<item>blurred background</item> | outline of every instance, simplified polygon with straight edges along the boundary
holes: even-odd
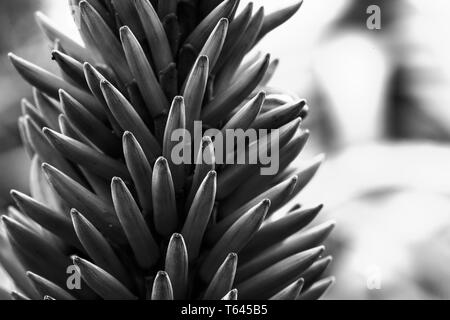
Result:
[[[311,0],[305,2],[295,17],[264,40],[256,49],[271,53],[280,60],[279,68],[270,85],[282,88],[307,99],[311,109],[310,115],[303,126],[312,132],[311,139],[302,159],[306,162],[319,153],[326,153],[326,161],[316,177],[298,199],[307,206],[325,203],[321,219],[335,219],[339,224],[327,246],[335,258],[330,272],[336,276],[337,282],[324,298],[331,299],[450,299],[450,174],[450,57],[450,43],[447,39],[450,32],[450,2],[446,0]],[[48,69],[53,69],[49,48],[34,20],[33,11],[40,10],[50,16],[61,29],[78,38],[65,0],[16,0],[0,2],[0,176],[0,209],[10,205],[9,190],[13,188],[26,191],[28,187],[28,160],[20,145],[16,124],[20,108],[20,99],[31,95],[31,90],[14,72],[5,55],[11,50]],[[366,10],[371,4],[381,8],[381,30],[368,30],[366,23],[370,15]],[[270,11],[292,4],[295,0],[253,0]]]

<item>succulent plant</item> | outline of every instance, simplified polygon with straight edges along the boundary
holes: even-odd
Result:
[[[318,299],[333,282],[332,278],[320,279],[332,258],[322,257],[324,249],[321,245],[335,224],[327,223],[304,230],[323,207],[304,208],[291,202],[313,177],[319,166],[321,157],[302,169],[291,167],[310,136],[300,125],[308,110],[307,103],[266,86],[278,63],[265,56],[248,54],[265,35],[289,19],[300,7],[301,3],[267,15],[262,8],[254,11],[252,3],[238,11],[239,0],[96,0],[70,2],[85,46],[81,46],[62,33],[42,14],[37,15],[39,24],[54,46],[52,57],[61,69],[61,75],[55,75],[13,54],[9,56],[17,70],[34,88],[34,102],[22,101],[23,116],[18,120],[23,142],[32,160],[30,178],[31,197],[15,190],[10,193],[18,206],[4,215],[2,236],[14,254],[2,252],[0,260],[18,287],[12,294],[13,299],[225,299],[300,299]],[[277,175],[260,175],[260,164],[221,164],[215,161],[215,142],[208,135],[188,143],[193,152],[193,164],[177,163],[170,157],[174,147],[170,134],[180,128],[191,132],[195,120],[202,120],[204,129],[279,129],[280,169]],[[70,289],[71,265],[82,280],[80,287]],[[246,145],[249,153],[256,152],[253,142]]]

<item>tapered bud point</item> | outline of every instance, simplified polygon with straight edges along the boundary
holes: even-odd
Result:
[[[82,15],[92,15],[92,11],[94,10],[90,4],[87,1],[83,0],[78,5]]]
[[[124,36],[130,36],[132,33],[129,27],[127,26],[123,26],[119,29],[121,37]]]
[[[11,294],[12,299],[17,301],[24,300],[29,300],[31,299],[26,296],[18,292],[14,291],[13,291],[9,294]]]
[[[43,204],[42,204],[31,197],[20,192],[13,190],[10,193],[17,206],[21,211],[26,216],[42,226],[44,228],[58,236],[66,239],[71,244],[78,246],[79,242],[75,234],[74,235],[72,224],[67,220],[65,216],[60,214],[60,212],[54,211]]]
[[[59,89],[58,92],[59,96],[61,100],[65,99],[69,99],[70,96],[69,96],[67,92],[62,89]]]
[[[182,105],[180,104],[184,103],[184,98],[181,96],[176,96],[173,101],[173,105]]]
[[[334,277],[330,277],[321,280],[313,284],[309,289],[302,293],[297,297],[297,300],[316,300],[320,299],[335,282],[335,278]]]
[[[70,55],[80,61],[84,61],[88,57],[88,53],[86,49],[74,41],[69,37],[61,32],[48,17],[41,12],[35,12],[35,19],[37,23],[42,30],[50,41],[55,42],[61,43],[63,48],[70,53]],[[78,5],[78,0],[77,3],[73,3],[74,7]],[[74,0],[71,1],[74,2]]]
[[[189,130],[193,130],[193,121],[199,120],[204,99],[207,85],[210,67],[210,63],[209,58],[205,55],[200,55],[192,68],[190,73],[187,78],[182,94],[185,99],[186,109],[186,120],[187,126]]]
[[[118,186],[116,185],[121,184],[124,182],[118,177],[113,177],[112,181],[113,185],[114,185]]]
[[[79,106],[79,102],[72,97],[69,93],[62,89],[59,89],[58,91],[59,99],[61,103],[64,113],[69,113],[68,109],[71,109]]]
[[[12,196],[15,200],[16,199],[18,198],[20,193],[16,190],[14,190],[14,189],[10,191],[11,198]]]
[[[237,261],[238,255],[235,253],[231,253],[227,256],[227,260],[233,261]]]
[[[298,178],[299,176],[299,181],[295,188],[294,192],[297,193],[301,191],[311,180],[315,175],[324,161],[325,160],[325,156],[326,155],[323,154],[316,156],[310,164],[299,171],[297,173]]]
[[[185,97],[190,94],[195,94],[195,92],[188,92],[188,89],[198,88],[203,86],[205,77],[207,78],[209,74],[210,64],[210,60],[208,56],[201,54],[197,59],[187,80],[184,94],[182,95]]]
[[[38,23],[43,20],[47,18],[46,17],[41,11],[36,11],[34,15],[36,20],[37,20]]]
[[[280,131],[280,141],[283,136],[293,136],[297,131],[299,129],[302,122],[302,120],[300,117],[296,117],[295,119],[285,124],[279,129]]]
[[[178,233],[174,233],[171,238],[168,245],[165,263],[165,270],[170,278],[173,290],[173,294],[175,299],[185,299],[187,291],[188,285],[188,254],[185,242],[183,236]]]
[[[173,100],[169,113],[167,122],[164,134],[164,139],[163,156],[169,156],[171,151],[174,144],[171,138],[171,134],[172,134],[174,130],[181,129],[185,129],[186,125],[186,114],[185,101],[182,96],[176,96]]]
[[[168,162],[166,158],[162,157],[159,157],[156,162],[155,165],[156,166],[164,167],[168,166]]]
[[[211,137],[207,136],[206,136],[202,138],[202,147],[203,149],[212,143],[212,141]]]
[[[132,132],[128,131],[125,131],[123,135],[122,140],[124,146],[127,145],[127,146],[132,145],[137,145],[138,143]]]
[[[263,103],[260,101],[264,101],[266,97],[267,94],[266,93],[263,89],[262,91],[261,91],[257,94],[256,99],[257,101]]]
[[[31,66],[32,69],[37,68],[28,61],[11,52],[7,54],[10,61],[20,74],[26,74],[30,71],[28,70]]]
[[[167,273],[168,272],[163,271],[159,271],[157,274],[157,275],[155,279],[157,278],[160,279],[169,279],[169,277]]]
[[[225,233],[217,242],[213,248],[206,257],[200,269],[200,275],[204,281],[210,281],[213,277],[215,272],[224,260],[228,252],[235,252],[239,253],[249,242],[254,236],[260,228],[265,219],[271,204],[271,200],[265,199],[253,207],[240,217]]]
[[[115,88],[106,80],[102,78],[100,85],[103,95],[111,112],[123,130],[133,131],[136,138],[139,142],[149,161],[149,162],[153,162],[157,155],[161,154],[161,149],[160,145],[147,126],[128,100]]]
[[[134,35],[128,26],[123,26],[119,29],[120,37],[121,41],[124,42],[128,42],[132,41],[135,37]]]
[[[107,101],[114,101],[119,100],[123,98],[122,94],[115,88],[111,82],[104,78],[100,79],[100,87],[104,96]]]
[[[220,267],[214,276],[207,289],[204,296],[204,300],[215,300],[220,299],[228,292],[232,289],[233,284],[235,280],[236,271],[238,262],[238,257],[236,253],[230,253]]]
[[[178,223],[178,216],[176,204],[176,199],[173,182],[171,171],[169,167],[168,162],[164,157],[159,157],[156,162],[153,169],[152,186],[152,193],[154,212],[154,221],[156,230],[162,235],[167,237],[173,234],[177,227]]]
[[[164,70],[167,66],[173,62],[173,58],[171,48],[169,43],[168,36],[165,31],[163,23],[160,20],[164,21],[165,26],[170,25],[170,21],[177,20],[177,16],[174,12],[177,6],[177,1],[160,1],[159,8],[165,7],[166,8],[159,12],[161,15],[161,20],[159,17],[152,5],[148,0],[136,0],[134,3],[137,12],[148,41],[150,48],[154,48],[157,50],[150,50],[158,72]]]
[[[52,50],[51,54],[53,59],[57,60],[56,61],[56,62],[61,63],[61,62],[64,63],[69,59],[73,59],[73,58],[65,54],[58,50]],[[72,61],[74,60],[70,60]]]
[[[61,52],[58,50],[55,49],[51,51],[52,58],[54,58],[56,60],[61,59]]]
[[[270,207],[271,203],[272,202],[268,199],[264,199],[262,202],[262,205],[263,207],[268,209]]]
[[[311,134],[309,129],[305,129],[302,134],[302,136],[303,136],[305,140],[309,140],[309,138]]]
[[[257,297],[257,299],[266,299],[280,291],[292,282],[292,279],[306,270],[319,258],[325,249],[324,245],[312,249],[300,252],[275,263],[269,267],[260,272],[251,274],[251,277],[244,281],[236,280],[239,282],[238,289],[240,290],[241,298],[244,299],[251,297]],[[237,273],[240,274],[240,268]]]
[[[45,173],[47,174],[53,171],[53,168],[47,163],[43,163],[41,166],[41,167],[44,172]]]
[[[131,30],[127,26],[120,28],[120,35],[123,51],[127,60],[129,69],[142,93],[142,97],[150,112],[153,117],[157,117],[166,112],[167,104],[167,99],[162,90],[156,74],[149,62],[147,57],[140,43]],[[155,45],[155,50],[160,48]],[[166,69],[167,65],[162,68]]]
[[[108,242],[100,232],[95,227],[91,222],[84,217],[81,213],[74,209],[71,210],[72,225],[79,239],[89,256],[97,265],[110,273],[125,284],[129,284],[129,278],[124,268]]]
[[[228,0],[224,1],[214,8],[210,13],[198,26],[190,35],[186,41],[186,43],[191,45],[198,50],[200,50],[202,46],[206,41],[208,37],[214,29],[217,24],[221,18],[230,16],[234,10],[233,10],[238,4],[239,0]]]
[[[207,174],[207,178],[209,179],[213,179],[217,177],[217,172],[215,171],[211,171]]]
[[[289,191],[289,189],[294,187],[298,180],[298,176],[294,175],[296,176],[293,176],[291,177],[289,182],[288,189]]]
[[[111,182],[112,198],[116,213],[123,228],[139,265],[144,269],[150,269],[155,263],[159,256],[158,247],[151,233],[147,227],[145,221],[139,208],[132,195],[122,179],[118,177],[114,177]]]
[[[322,246],[319,246],[315,248],[305,251],[306,254],[306,252],[312,254],[310,255],[315,255],[319,257],[320,257],[321,254],[325,251],[326,247],[324,245],[320,245]]]
[[[73,255],[70,257],[74,263],[75,264],[79,263],[81,262],[81,258],[77,257],[79,256]]]
[[[9,52],[8,55],[8,57],[13,64],[18,63],[21,59],[22,61],[22,59],[18,57],[18,56],[11,52]]]
[[[174,233],[171,238],[170,241],[171,242],[184,241],[182,235],[178,233]]]
[[[127,139],[131,139],[133,138],[133,134],[129,131],[125,131],[123,137],[123,138],[129,140]]]
[[[74,219],[78,219],[80,217],[80,213],[75,209],[71,209],[70,213],[73,220]]]
[[[307,105],[305,106],[304,106],[300,113],[300,117],[303,119],[306,119],[309,113],[310,109],[308,105]]]
[[[22,98],[20,101],[22,108],[26,105],[26,106],[30,106],[31,108],[32,104],[25,98]]]
[[[100,81],[105,79],[103,75],[93,66],[88,62],[83,63],[83,68],[87,83],[91,90],[95,94],[97,94],[97,90],[99,86],[100,82]]]
[[[315,159],[315,163],[316,163],[320,166],[325,160],[326,159],[326,155],[324,154],[320,154],[316,156]]]
[[[203,163],[206,159],[204,157],[209,151],[209,161],[212,161],[214,156],[214,151],[212,138],[208,136],[206,136],[202,138],[201,147],[198,154],[198,159],[199,163]],[[214,163],[209,163],[207,164],[213,165],[213,169],[214,167]],[[210,149],[207,148],[211,147],[210,148]]]
[[[257,42],[270,32],[284,23],[292,17],[300,8],[304,1],[299,2],[285,8],[283,8],[268,15],[264,18],[264,22],[257,38]]]
[[[201,69],[203,69],[207,67],[209,68],[209,60],[208,56],[204,55],[202,55],[198,57],[197,67]]]
[[[213,69],[222,51],[223,46],[227,35],[228,29],[228,19],[222,18],[217,24],[215,28],[209,36],[200,53],[200,55],[205,55],[209,57],[210,61],[210,68]]]
[[[242,107],[241,110],[236,113],[228,122],[222,129],[222,133],[228,129],[240,129],[245,130],[249,128],[250,126],[255,127],[251,124],[253,124],[255,120],[260,113],[266,98],[266,94],[264,91],[260,91],[257,95]]]
[[[71,257],[74,263],[80,270],[81,275],[83,279],[91,289],[92,289],[104,299],[107,300],[135,300],[136,298],[123,284],[110,274],[104,270],[92,263],[86,260],[80,258],[75,255]]]
[[[152,300],[173,300],[173,291],[171,282],[168,274],[164,271],[159,271],[156,277],[155,278],[153,285],[152,296]]]
[[[152,169],[141,146],[134,135],[130,131],[126,131],[123,135],[122,142],[125,161],[135,186],[136,191],[145,216],[151,213],[153,205],[151,193],[152,195]]]
[[[308,289],[319,279],[320,279],[322,275],[328,267],[331,262],[332,262],[333,258],[329,256],[318,260],[312,265],[304,272],[303,272],[301,276],[305,279],[305,288]]]
[[[5,215],[2,215],[1,218],[2,222],[6,225],[5,226],[9,227],[10,226],[14,223],[12,219]]]
[[[13,218],[2,214],[1,219],[7,231],[13,234],[22,234],[24,230],[28,232],[29,232],[28,227],[27,229],[24,225]]]
[[[298,295],[301,291],[304,285],[305,281],[303,278],[301,278],[297,281],[291,286],[292,292],[297,292],[297,297]]]
[[[238,300],[238,290],[236,289],[231,290],[227,295],[226,295],[221,299],[223,300]]]
[[[189,258],[192,260],[198,257],[201,247],[202,239],[211,217],[214,206],[217,187],[217,175],[215,171],[209,171],[204,178],[198,188],[195,188],[195,195],[184,225],[182,231],[183,236],[185,237],[189,252]]]
[[[110,89],[112,86],[109,82],[108,80],[104,79],[103,78],[100,82],[101,87],[106,89]]]
[[[168,272],[163,271],[159,271],[157,274],[156,278],[163,279],[169,279],[169,277],[167,273]]]
[[[295,300],[299,295],[303,287],[305,282],[304,279],[300,278],[300,279],[290,285],[275,295],[270,298],[270,300]]]
[[[224,18],[220,19],[220,20],[218,24],[218,26],[221,30],[222,29],[226,28],[224,27],[228,25],[229,21],[227,18]]]
[[[202,109],[202,119],[203,120],[209,123],[218,123],[230,112],[243,102],[257,87],[264,76],[270,63],[270,55],[266,55],[263,59],[260,60],[251,67],[240,77],[233,83],[219,91],[220,91],[215,98]]]

